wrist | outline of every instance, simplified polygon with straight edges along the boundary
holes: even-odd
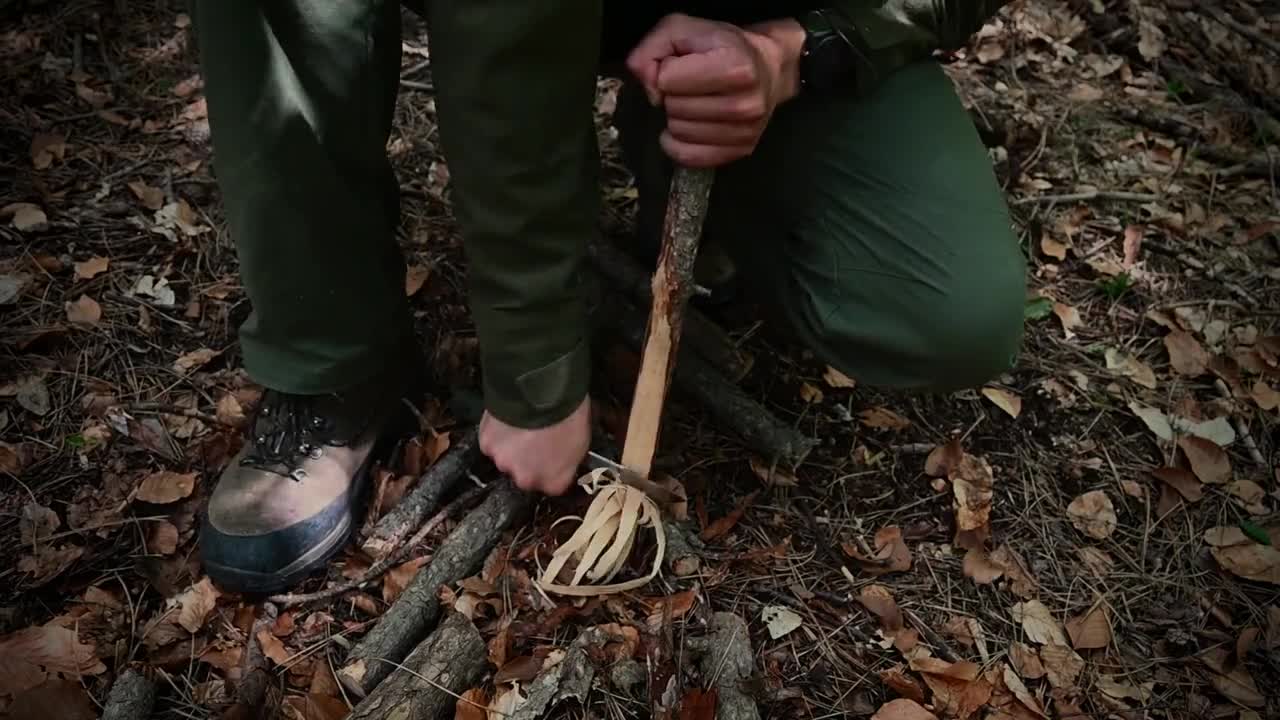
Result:
[[[800,59],[803,52],[806,34],[803,26],[793,18],[784,18],[750,25],[744,28],[749,39],[765,59],[776,75],[773,89],[775,105],[779,105],[793,98],[800,93]]]

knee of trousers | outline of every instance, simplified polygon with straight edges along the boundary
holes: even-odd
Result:
[[[901,390],[944,393],[979,386],[1013,368],[1022,342],[1026,285],[1024,265],[1015,246],[1010,257],[993,259],[981,273],[960,273],[935,284],[935,291],[913,302],[895,304],[896,311],[870,307],[863,312],[880,317],[859,319],[858,313],[821,313],[803,310],[789,313],[799,333],[813,342],[814,348],[824,359],[847,374],[872,385]]]

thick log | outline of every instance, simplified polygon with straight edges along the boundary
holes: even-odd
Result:
[[[686,349],[680,353],[674,376],[675,387],[698,402],[719,426],[739,436],[748,447],[764,456],[767,463],[775,460],[789,468],[797,467],[816,444],[815,440],[808,438],[794,428],[783,423],[761,404],[747,395],[741,388],[727,379],[698,355]],[[637,312],[620,303],[609,318],[602,318],[620,338],[637,351],[644,346],[644,325]]]
[[[416,531],[438,507],[442,498],[454,488],[480,456],[476,430],[472,427],[422,474],[413,490],[398,503],[369,530],[362,542],[362,549],[372,557],[381,559],[402,545],[406,539]]]
[[[504,477],[483,502],[468,514],[438,548],[429,564],[419,573],[371,631],[354,646],[336,675],[349,691],[363,698],[373,691],[390,673],[394,666],[385,661],[400,662],[429,632],[439,619],[442,610],[438,596],[441,587],[454,583],[479,571],[484,560],[499,541],[502,535],[532,504],[532,497],[516,488]]]
[[[753,359],[750,354],[739,348],[724,329],[693,307],[685,309],[683,341],[714,367],[718,369],[733,382],[741,381],[750,371],[753,365]],[[651,277],[641,266],[615,247],[599,243],[589,246],[589,255],[594,265],[609,281],[612,289],[623,293],[639,304],[646,305],[652,302]]]
[[[454,716],[456,696],[477,684],[487,664],[486,644],[472,622],[459,613],[449,612],[434,632],[408,655],[394,672],[353,709],[349,720],[369,720],[400,717],[404,720],[427,720]]]
[[[129,668],[113,684],[103,711],[102,720],[146,720],[151,717],[156,697],[156,686],[154,682],[137,670]]]
[[[735,614],[727,612],[718,612],[713,615],[708,636],[689,639],[689,650],[699,655],[698,666],[705,681],[714,680],[714,686],[717,691],[716,720],[759,720],[760,716],[755,700],[743,690],[744,686],[753,674],[753,655],[748,628],[744,620]]]
[[[675,365],[686,306],[694,290],[693,269],[714,175],[710,170],[693,171],[682,168],[675,171],[667,207],[660,253],[652,282],[652,303],[641,351],[641,364],[633,397],[621,464],[645,477],[649,475],[656,449],[666,396]]]

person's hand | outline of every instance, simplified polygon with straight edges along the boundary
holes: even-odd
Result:
[[[585,398],[581,405],[567,418],[553,425],[537,429],[523,429],[508,424],[485,412],[479,426],[478,434],[480,450],[492,460],[499,470],[509,476],[515,485],[524,491],[534,491],[553,496],[562,495],[572,487],[577,476],[577,468],[585,456],[590,444],[590,400]]]
[[[794,20],[775,21],[744,28],[725,23],[675,14],[664,17],[630,53],[626,65],[644,88],[651,103],[665,107],[668,124],[659,141],[667,154],[676,162],[689,167],[716,167],[752,154],[776,106],[797,94],[799,83],[798,61],[804,42],[804,29]]]

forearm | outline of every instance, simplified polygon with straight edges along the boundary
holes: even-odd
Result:
[[[586,307],[581,280],[586,244],[597,230],[598,162],[592,123],[600,18],[600,0],[562,0],[514,4],[483,0],[461,3],[432,3],[429,22],[441,137],[451,172],[453,209],[461,227],[469,267],[471,311],[478,333],[487,409],[499,419],[519,427],[540,427],[562,420],[583,400],[587,385]]]

